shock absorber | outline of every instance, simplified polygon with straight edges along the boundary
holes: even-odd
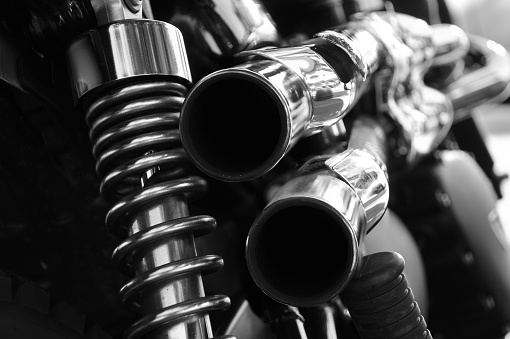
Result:
[[[120,291],[121,300],[126,307],[141,314],[142,318],[126,330],[124,338],[212,338],[213,334],[208,312],[229,308],[231,302],[227,296],[205,296],[201,272],[219,270],[223,264],[222,258],[215,255],[197,256],[194,237],[206,233],[215,227],[215,220],[209,216],[189,216],[188,200],[198,197],[206,190],[206,181],[198,177],[186,177],[183,164],[189,160],[180,145],[178,123],[181,105],[192,82],[181,33],[174,26],[163,22],[137,18],[107,23],[82,34],[72,42],[68,49],[68,63],[78,110],[84,113],[89,126],[97,172],[101,179],[101,195],[114,205],[106,215],[106,225],[116,236],[127,237],[114,251],[113,260],[121,270],[135,276]]]

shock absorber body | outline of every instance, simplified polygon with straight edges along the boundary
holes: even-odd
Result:
[[[178,125],[180,109],[185,95],[191,84],[191,78],[181,34],[175,27],[167,23],[137,18],[116,21],[102,25],[79,36],[68,48],[68,63],[78,110],[84,111],[89,126],[97,172],[102,179],[101,192],[105,199],[114,205],[106,216],[107,227],[116,235],[128,237],[114,250],[113,259],[122,271],[135,275],[120,291],[121,300],[129,308],[144,316],[127,330],[124,338],[209,338],[213,336],[208,312],[228,308],[231,302],[227,296],[205,296],[201,272],[219,270],[223,264],[222,258],[214,255],[197,257],[194,237],[215,228],[215,220],[209,216],[189,216],[188,201],[206,190],[206,181],[197,177],[185,177],[182,165],[188,160],[180,144]]]

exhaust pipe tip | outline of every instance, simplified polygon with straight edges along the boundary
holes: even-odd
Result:
[[[284,193],[267,206],[255,221],[249,232],[246,248],[246,258],[249,271],[255,282],[264,293],[278,302],[299,307],[313,307],[331,300],[343,290],[354,274],[359,254],[358,248],[365,216],[359,199],[350,187],[342,181],[328,175],[298,177],[283,189]],[[306,187],[302,193],[298,190],[308,183],[328,193],[316,195]]]
[[[278,95],[278,91],[263,75],[247,69],[239,68],[231,68],[217,71],[205,77],[193,87],[183,105],[180,121],[180,132],[183,145],[188,155],[198,168],[210,177],[224,181],[246,181],[258,178],[273,168],[286,153],[291,136],[290,123],[284,101]],[[272,61],[261,61],[256,64],[263,68],[276,64]]]

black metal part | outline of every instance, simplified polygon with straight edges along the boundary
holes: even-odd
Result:
[[[508,174],[496,174],[494,170],[494,161],[484,138],[476,121],[472,115],[470,115],[452,125],[451,131],[459,147],[459,148],[472,154],[481,168],[487,176],[491,182],[497,195],[500,199],[503,197],[501,189],[502,181],[508,178]]]
[[[233,23],[229,22],[230,16],[244,13],[231,13],[232,10],[237,11],[236,6],[254,5],[258,6],[260,2],[247,1],[244,5],[241,1],[235,5],[230,3],[216,0],[177,0],[173,1],[159,0],[151,0],[151,5],[154,15],[154,19],[170,23],[179,29],[182,34],[186,47],[186,51],[194,83],[213,71],[231,66],[242,61],[235,55],[247,48],[254,49],[272,46],[279,46],[282,42],[279,36],[275,41],[273,36],[260,36],[249,46],[244,46],[238,35],[241,33],[242,27],[237,27],[237,31],[233,31],[237,26],[230,26],[236,23],[237,18],[233,19]],[[257,32],[248,32],[253,35]]]
[[[328,302],[318,306],[310,308],[301,308],[300,311],[303,315],[305,319],[305,328],[309,338],[332,339],[361,339],[356,329],[348,310],[343,303],[341,299],[338,296]]]
[[[457,150],[448,150],[439,152],[425,160],[418,166],[407,172],[394,176],[391,184],[394,188],[390,206],[404,221],[419,245],[427,274],[430,301],[427,322],[429,328],[433,334],[441,337],[471,339],[484,338],[499,339],[506,335],[510,321],[510,312],[507,292],[510,285],[510,275],[508,269],[510,262],[508,246],[496,208],[497,196],[488,178],[473,158],[465,152]]]
[[[15,339],[19,338],[23,339],[27,338],[50,339],[58,338],[75,339],[111,339],[112,337],[95,323],[91,321],[82,313],[70,304],[54,296],[46,290],[22,277],[7,271],[0,271],[0,326],[2,337]]]
[[[10,34],[15,37],[24,44],[26,48],[33,49],[46,56],[57,55],[62,54],[70,41],[75,37],[86,30],[96,26],[96,18],[90,0],[22,0],[6,2],[1,12],[0,17],[5,22]]]
[[[108,332],[113,338],[120,338],[123,330],[132,317],[121,309],[116,296],[119,286],[125,282],[125,278],[113,268],[110,257],[117,240],[104,226],[104,219],[109,205],[99,196],[99,181],[96,175],[85,123],[71,111],[65,116],[30,96],[0,81],[0,188],[0,267],[29,279],[55,296],[66,301]]]
[[[267,8],[282,35],[287,38],[299,33],[308,38],[312,37],[316,33],[332,27],[338,26],[346,22],[346,16],[340,0],[301,0],[297,1],[293,0],[263,0],[262,2]]]
[[[298,308],[278,303],[268,299],[266,306],[266,310],[270,325],[273,332],[278,339],[307,339],[307,335],[305,331],[304,324],[305,320],[299,311]]]

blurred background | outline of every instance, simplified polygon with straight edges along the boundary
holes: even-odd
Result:
[[[509,18],[510,10],[510,1],[506,0],[465,0],[461,1],[451,0],[446,0],[447,5],[450,10],[453,21],[463,29],[471,33],[481,35],[491,39],[501,44],[508,49],[510,48],[510,22]]]
[[[446,0],[453,22],[468,32],[489,38],[502,45],[508,50],[510,49],[510,1],[506,0]],[[501,175],[510,172],[510,101],[508,100],[503,104],[493,107],[479,108],[475,114],[475,118],[486,139],[487,144],[495,162],[495,171]],[[502,186],[503,198],[499,202],[499,212],[503,225],[510,225],[510,180],[503,180]],[[507,238],[510,239],[510,230],[506,229]]]

